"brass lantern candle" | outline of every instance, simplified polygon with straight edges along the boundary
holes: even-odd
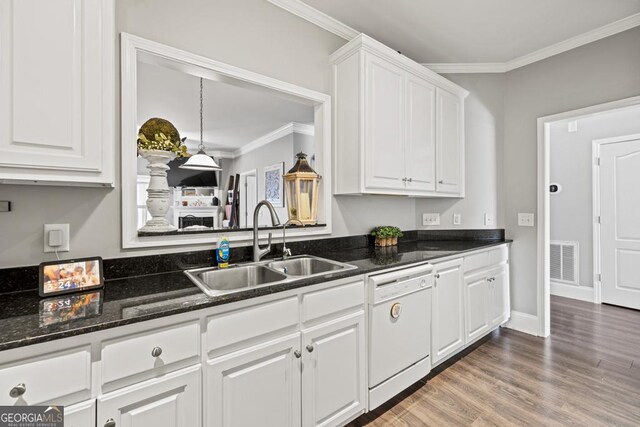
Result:
[[[315,225],[317,221],[318,193],[319,182],[321,178],[310,166],[306,159],[307,155],[301,152],[296,155],[297,161],[293,168],[288,171],[284,176],[287,206],[289,219],[299,221],[305,225]]]

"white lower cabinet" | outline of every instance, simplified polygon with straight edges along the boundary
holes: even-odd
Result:
[[[482,336],[490,329],[489,320],[489,284],[487,275],[483,273],[465,279],[466,319],[466,342],[468,343]]]
[[[206,370],[206,387],[205,405],[206,426],[211,427],[272,426],[276,427],[299,426],[301,406],[300,332],[282,338],[235,352],[209,361]]]
[[[202,425],[201,398],[201,365],[197,365],[100,396],[97,400],[97,426],[114,427],[197,427]]]
[[[64,427],[96,427],[96,400],[91,400],[71,406],[66,406],[64,410]]]
[[[499,325],[508,320],[510,313],[509,280],[509,265],[507,264],[491,272],[488,278],[490,286],[490,327],[494,327]]]
[[[365,351],[364,310],[354,314],[304,330],[302,334],[303,353],[302,362],[302,425],[306,427],[315,426],[334,426],[341,425],[355,414],[364,411],[367,387],[365,381]]]
[[[434,265],[434,285],[432,293],[432,329],[431,340],[432,366],[437,364],[464,347],[465,343],[465,337],[464,286],[462,270],[462,259],[459,259]]]

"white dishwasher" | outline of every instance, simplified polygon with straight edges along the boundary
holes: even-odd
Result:
[[[433,267],[428,262],[383,273],[369,276],[368,287],[369,333],[369,410],[374,409],[428,374],[431,368],[430,353],[431,307],[431,290],[433,286]]]

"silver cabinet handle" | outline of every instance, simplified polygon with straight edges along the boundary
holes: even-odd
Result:
[[[408,179],[406,177],[402,179],[403,182],[407,182]]]
[[[299,350],[295,350],[294,352],[294,356],[297,358],[301,358],[301,354],[302,355],[300,351]]]
[[[108,419],[104,425],[104,427],[116,427],[116,422],[111,418],[109,419]]]
[[[408,182],[412,182],[412,178],[408,178]]]
[[[307,345],[306,348],[308,352],[313,352],[314,348],[312,345]]]
[[[440,184],[444,184],[444,181],[443,180],[439,180],[438,183]]]
[[[438,273],[433,276],[437,279],[441,278],[440,277],[440,273],[439,275]]]
[[[9,393],[10,397],[15,398],[17,398],[23,395],[26,391],[26,386],[24,383],[20,383],[12,388]]]
[[[402,306],[400,303],[397,303],[393,304],[390,311],[390,315],[393,319],[397,319],[399,318],[402,311]]]
[[[161,347],[155,347],[152,349],[151,356],[155,358],[160,357],[163,351]]]

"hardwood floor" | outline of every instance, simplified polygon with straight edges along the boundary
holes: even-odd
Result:
[[[564,425],[587,426],[640,426],[640,312],[615,306],[599,305],[558,297],[551,297],[551,336],[545,340],[504,328],[500,329],[456,360],[430,374],[426,382],[422,381],[373,412],[365,414],[353,422],[351,426],[502,426],[514,425],[559,426]]]

